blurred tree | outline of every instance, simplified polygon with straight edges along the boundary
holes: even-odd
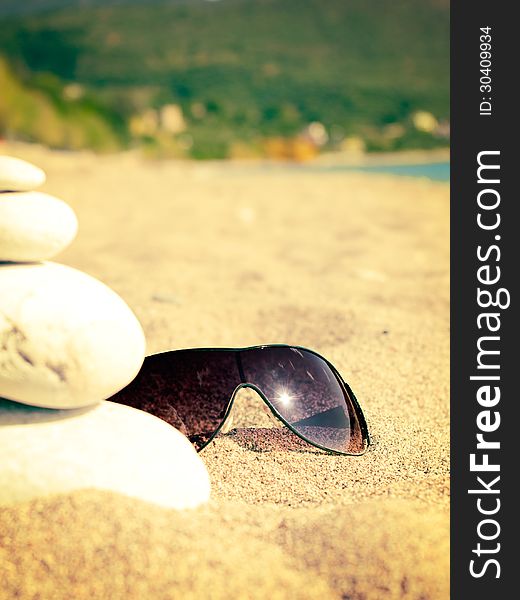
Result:
[[[81,31],[77,30],[69,30],[61,31],[50,29],[38,29],[34,30],[22,28],[16,32],[16,43],[20,58],[28,69],[35,72],[49,72],[67,80],[74,80],[76,76],[76,69],[79,58],[83,50]]]

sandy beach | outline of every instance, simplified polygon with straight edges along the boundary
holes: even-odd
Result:
[[[298,443],[270,422],[253,392],[243,390],[236,401],[234,430],[220,436],[201,453],[211,475],[212,499],[206,507],[186,512],[172,511],[96,489],[46,498],[0,510],[0,599],[208,599],[443,600],[449,598],[449,185],[426,180],[347,172],[323,173],[244,167],[233,163],[153,162],[132,153],[102,157],[87,153],[61,153],[34,146],[2,144],[0,151],[34,162],[48,173],[43,190],[67,201],[77,213],[80,227],[76,241],[54,260],[82,270],[104,281],[126,300],[144,326],[149,353],[178,348],[288,343],[312,348],[332,361],[353,388],[365,413],[374,444],[363,457],[334,456]]]

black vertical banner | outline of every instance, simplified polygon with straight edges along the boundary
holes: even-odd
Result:
[[[451,167],[451,300],[452,304],[451,363],[451,437],[452,471],[451,552],[452,598],[485,599],[517,595],[515,583],[520,573],[514,532],[519,518],[512,513],[520,509],[520,502],[514,497],[518,470],[516,464],[520,431],[516,417],[519,394],[513,378],[520,375],[519,352],[516,340],[520,332],[516,315],[520,254],[517,209],[520,194],[516,188],[520,167],[514,164],[520,151],[512,146],[520,131],[517,117],[513,109],[518,87],[518,41],[520,34],[513,15],[514,2],[477,0],[470,2],[452,2],[451,65]]]

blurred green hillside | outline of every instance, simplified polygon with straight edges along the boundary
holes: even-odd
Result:
[[[139,145],[156,154],[210,158],[233,156],[269,156],[275,158],[307,158],[320,151],[349,149],[390,150],[447,146],[449,131],[449,3],[444,0],[224,0],[215,3],[202,0],[133,2],[88,6],[75,2],[69,8],[1,17],[0,42],[0,136],[33,140],[64,148],[90,147],[101,151]]]

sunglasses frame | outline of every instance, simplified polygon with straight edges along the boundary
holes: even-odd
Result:
[[[200,351],[211,352],[236,352],[259,349],[272,348],[292,348],[313,354],[326,363],[338,381],[343,390],[349,397],[356,412],[362,436],[364,447],[362,451],[358,453],[345,452],[324,447],[308,439],[293,428],[278,412],[272,405],[260,388],[251,383],[240,383],[234,390],[228,402],[226,411],[218,427],[208,440],[198,449],[198,453],[206,448],[220,432],[231,412],[237,394],[241,389],[248,388],[254,390],[261,398],[274,416],[293,433],[301,439],[312,446],[332,454],[347,456],[361,456],[366,453],[371,443],[367,425],[362,409],[353,391],[334,366],[324,357],[315,351],[302,346],[283,344],[264,344],[254,346],[234,348],[224,347],[214,348],[190,348],[166,351],[155,353],[148,356],[155,356],[180,351],[187,351],[196,352]]]

